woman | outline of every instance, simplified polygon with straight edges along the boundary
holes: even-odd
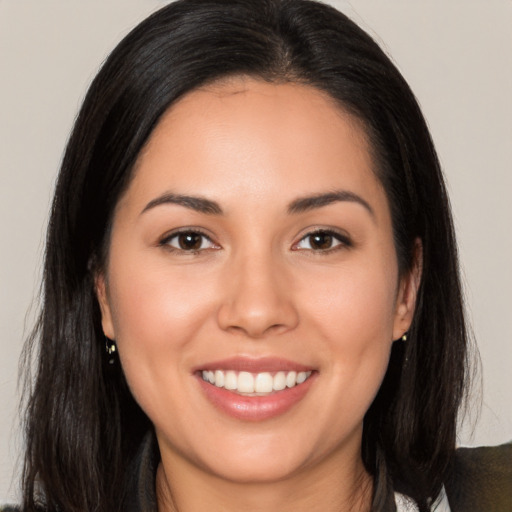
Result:
[[[47,240],[43,312],[32,340],[38,340],[38,371],[27,407],[27,447],[24,477],[24,510],[203,510],[392,510],[405,499],[423,511],[447,507],[446,492],[451,510],[506,506],[499,479],[507,479],[506,468],[491,470],[495,488],[465,492],[460,482],[475,488],[466,459],[474,454],[455,454],[455,422],[466,384],[467,342],[453,229],[441,172],[426,125],[408,85],[376,44],[346,17],[329,7],[309,1],[248,0],[228,1],[187,0],[170,4],[137,27],[112,53],[90,88],[72,134],[58,181]]]

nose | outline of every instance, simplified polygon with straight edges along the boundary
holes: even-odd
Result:
[[[253,254],[239,257],[237,261],[231,262],[225,284],[222,303],[218,311],[218,323],[221,328],[228,331],[242,333],[251,338],[262,338],[270,334],[280,334],[293,329],[298,325],[299,317],[297,310],[294,304],[293,283],[288,272],[276,263],[270,255],[263,257],[258,257]]]

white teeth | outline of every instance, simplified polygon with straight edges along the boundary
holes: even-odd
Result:
[[[229,371],[225,373],[224,385],[225,389],[232,390],[236,390],[238,385],[238,381],[237,374],[233,371]]]
[[[286,388],[286,377],[285,373],[281,371],[275,374],[273,384],[273,390],[278,391],[282,390]]]
[[[287,387],[291,388],[291,387],[295,386],[296,382],[297,374],[295,371],[291,371],[290,373],[289,371],[286,377],[286,383]]]
[[[239,392],[244,393],[254,393],[254,378],[251,373],[245,372],[240,372],[238,376],[238,384],[237,388]]]
[[[218,370],[216,371],[215,372],[215,385],[218,387],[223,387],[224,385],[224,374],[222,371]]]
[[[202,371],[202,379],[218,387],[244,394],[255,394],[263,395],[293,387],[302,383],[310,376],[312,372],[279,371],[273,375],[269,372],[263,372],[254,374],[244,371],[240,372],[219,370],[211,371]]]
[[[260,393],[270,393],[273,388],[273,378],[271,374],[267,372],[263,372],[265,373],[260,373],[256,375],[254,389],[255,387],[255,392]]]
[[[302,383],[306,380],[308,376],[307,372],[299,372],[297,375],[297,384],[301,384]]]

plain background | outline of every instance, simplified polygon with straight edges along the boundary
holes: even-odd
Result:
[[[478,423],[474,414],[460,431],[460,445],[495,444],[512,439],[512,197],[512,0],[432,0],[421,2],[409,0],[341,0],[329,2],[345,12],[376,38],[396,62],[417,95],[430,126],[449,184],[459,240],[469,313],[481,353],[483,381],[482,393],[475,393],[472,410],[482,409]],[[0,503],[16,501],[21,437],[17,415],[17,367],[22,341],[32,323],[37,304],[34,300],[39,284],[45,225],[56,173],[72,122],[88,84],[106,55],[133,25],[167,2],[152,0],[0,0],[0,412]]]

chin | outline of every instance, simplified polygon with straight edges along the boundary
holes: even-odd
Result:
[[[233,460],[228,459],[209,467],[209,471],[221,479],[235,483],[244,484],[265,484],[285,480],[298,473],[303,466],[299,461],[285,461],[274,455],[275,456],[266,456],[256,460],[237,457]]]

